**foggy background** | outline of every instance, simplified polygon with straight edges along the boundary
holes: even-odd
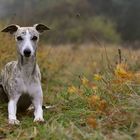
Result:
[[[112,43],[126,43],[139,44],[140,36],[140,0],[22,0],[24,1],[18,0],[0,0],[0,21],[5,25],[14,23],[23,26],[30,26],[36,23],[44,23],[51,28],[46,38],[44,35],[44,41],[51,43],[74,43],[93,42],[97,40]],[[139,47],[139,45],[136,46]]]

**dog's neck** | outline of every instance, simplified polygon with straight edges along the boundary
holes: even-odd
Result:
[[[18,66],[20,70],[28,76],[34,75],[34,74],[36,71],[36,53],[35,56],[25,57],[20,54],[18,54]]]

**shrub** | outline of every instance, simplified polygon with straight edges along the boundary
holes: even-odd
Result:
[[[116,43],[120,42],[121,40],[120,36],[116,30],[116,27],[114,23],[107,19],[101,16],[96,16],[98,17],[95,17],[89,20],[88,23],[87,28],[89,28],[90,32],[96,36],[96,38],[98,38],[104,41]]]
[[[101,16],[96,16],[98,17],[93,17],[85,18],[83,17],[79,19],[73,18],[71,20],[68,18],[63,19],[63,21],[55,20],[54,21],[53,26],[54,29],[49,36],[47,34],[47,38],[49,42],[58,43],[67,43],[72,42],[70,43],[81,42],[93,42],[97,39],[96,38],[100,41],[103,41],[111,43],[119,43],[121,40],[121,38],[118,32],[117,32],[115,24],[111,21],[106,18]]]

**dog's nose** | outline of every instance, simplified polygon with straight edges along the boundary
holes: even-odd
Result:
[[[25,57],[29,57],[31,54],[31,50],[29,49],[25,49],[24,51],[24,55]]]

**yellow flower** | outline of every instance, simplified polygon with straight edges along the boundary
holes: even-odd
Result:
[[[75,93],[79,90],[74,86],[73,85],[69,87],[68,88],[68,93]]]
[[[133,77],[132,73],[126,70],[126,65],[124,64],[118,64],[116,67],[115,71],[115,75],[120,78],[129,79],[131,79]]]
[[[96,95],[93,95],[89,97],[89,103],[92,107],[93,106],[97,105],[100,101],[100,97]]]
[[[98,81],[102,80],[102,76],[99,74],[94,74],[94,80]]]
[[[89,81],[86,77],[83,77],[82,79],[81,77],[81,81],[84,86],[88,85]]]

